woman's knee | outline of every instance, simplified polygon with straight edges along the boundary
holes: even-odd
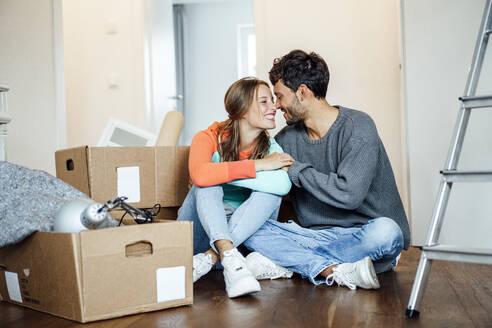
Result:
[[[188,220],[188,218],[194,216],[193,214],[196,213],[196,209],[195,186],[193,186],[188,192],[181,206],[178,210],[177,215],[178,215],[177,219],[180,220]]]
[[[215,198],[219,197],[222,199],[223,195],[224,195],[222,186],[218,185],[214,186],[206,187],[200,187],[194,186],[197,199],[211,198]]]
[[[251,194],[250,198],[254,201],[256,201],[260,202],[264,204],[271,204],[275,206],[280,206],[282,199],[282,197],[274,194],[263,192],[257,191],[253,191]]]

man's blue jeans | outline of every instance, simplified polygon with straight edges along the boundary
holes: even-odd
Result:
[[[281,202],[281,197],[273,194],[253,191],[248,199],[241,204],[232,214],[228,219],[223,202],[223,190],[221,186],[216,186],[201,188],[193,186],[188,193],[181,207],[178,212],[178,220],[182,220],[193,221],[193,228],[194,254],[205,252],[212,247],[215,250],[214,242],[221,239],[226,239],[231,241],[235,247],[240,245],[253,234],[269,219],[276,220]]]
[[[402,250],[403,240],[401,229],[393,220],[383,217],[371,220],[361,227],[344,228],[336,227],[320,230],[305,229],[294,222],[282,223],[270,219],[254,234],[244,242],[245,246],[264,255],[277,264],[300,274],[315,284],[321,284],[328,280],[316,278],[327,267],[335,264],[355,262],[367,256],[371,258],[377,273],[385,272],[396,266],[396,259]]]

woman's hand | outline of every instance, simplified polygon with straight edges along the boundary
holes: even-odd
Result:
[[[274,170],[289,166],[295,161],[289,154],[285,153],[279,153],[275,152],[267,156],[262,159],[254,160],[255,166],[256,171],[261,171]]]

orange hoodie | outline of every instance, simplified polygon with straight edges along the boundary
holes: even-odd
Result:
[[[210,127],[197,133],[193,138],[190,149],[189,164],[189,170],[191,178],[194,184],[199,187],[207,187],[230,182],[238,179],[255,178],[256,174],[254,161],[249,159],[251,155],[252,148],[239,153],[239,161],[213,163],[212,158],[218,151],[218,129],[220,123],[214,122]]]

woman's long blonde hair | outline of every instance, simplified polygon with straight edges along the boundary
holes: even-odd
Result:
[[[223,122],[219,126],[218,134],[219,140],[219,153],[223,161],[237,161],[239,158],[240,136],[239,120],[247,113],[253,101],[257,101],[257,95],[260,85],[270,86],[264,81],[250,77],[246,77],[234,82],[228,89],[225,95],[224,102],[226,111],[229,115],[229,119]],[[250,159],[261,159],[266,155],[269,149],[269,133],[265,130],[259,134],[254,143],[255,143]]]

